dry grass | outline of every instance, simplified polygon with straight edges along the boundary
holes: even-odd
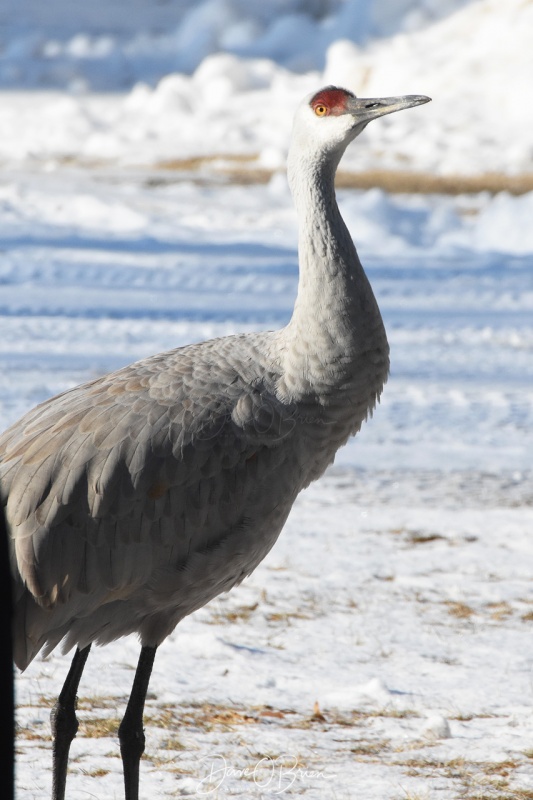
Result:
[[[35,728],[27,726],[17,726],[16,733],[16,738],[21,740],[32,741],[51,742],[52,740],[50,729],[36,730]]]
[[[350,759],[363,763],[378,763],[384,767],[398,767],[406,776],[428,782],[449,781],[449,797],[458,800],[533,800],[533,789],[512,787],[521,770],[533,759],[533,748],[499,761],[476,761],[463,757],[447,758],[438,756],[438,742],[428,742],[414,737],[415,725],[410,736],[386,738],[380,730],[380,720],[393,718],[399,720],[419,719],[421,715],[412,709],[381,708],[356,708],[345,713],[333,708],[322,709],[316,702],[307,714],[290,709],[264,705],[243,706],[209,703],[200,703],[184,706],[154,703],[152,699],[147,708],[144,721],[146,727],[152,726],[160,732],[159,744],[144,756],[155,768],[178,775],[192,775],[191,766],[175,755],[186,748],[176,732],[183,736],[192,732],[215,733],[217,739],[222,734],[238,735],[245,743],[248,737],[244,730],[250,726],[273,725],[283,728],[287,741],[291,741],[290,730],[313,730],[315,736],[330,736]],[[116,738],[119,722],[114,710],[122,698],[108,697],[81,697],[79,703],[83,710],[78,736],[88,738]],[[18,731],[20,739],[50,741],[49,731],[38,732],[27,727]],[[257,759],[266,758],[282,766],[286,757],[282,755],[262,754]],[[96,767],[85,773],[94,777],[103,777],[110,771],[103,767]],[[297,767],[305,769],[305,760],[298,756]],[[416,793],[404,795],[404,799],[422,797]],[[96,709],[101,712],[90,718],[87,713]],[[292,759],[286,768],[293,769],[296,765]],[[465,717],[458,715],[454,719],[472,719],[472,715]],[[489,605],[491,611],[498,611],[497,604]],[[109,709],[109,716],[103,716],[101,709]],[[109,755],[118,758],[118,750]]]
[[[479,715],[475,715],[471,713],[464,713],[460,712],[449,716],[449,719],[453,719],[453,720],[465,722],[469,722],[476,718],[490,718],[495,715],[485,715],[481,714]]]
[[[147,711],[144,718],[145,726],[152,725],[158,729],[167,731],[173,740],[173,731],[189,728],[205,731],[229,731],[241,726],[255,725],[275,722],[285,728],[306,730],[316,726],[325,730],[338,727],[347,728],[361,727],[369,721],[377,719],[399,719],[419,718],[419,714],[413,710],[389,708],[381,709],[354,710],[346,714],[334,709],[322,710],[316,702],[310,714],[301,714],[292,709],[284,709],[266,705],[245,707],[233,705],[229,706],[210,703],[200,703],[187,706],[179,706],[167,704],[158,705],[151,713]],[[171,748],[181,749],[181,745],[173,741]]]
[[[88,696],[83,696],[77,697],[76,707],[78,711],[92,711],[96,709],[113,709],[124,704],[124,698],[113,696],[102,696],[96,695],[92,697]],[[56,699],[47,701],[51,708]]]
[[[219,606],[212,609],[206,623],[216,625],[233,624],[248,621],[259,607],[258,603],[253,604],[226,608]],[[311,613],[299,610],[293,611],[287,610],[285,611],[264,611],[263,614],[265,620],[269,623],[275,625],[290,625],[291,621],[295,619],[311,619],[315,618],[316,614]]]
[[[258,607],[258,603],[226,608],[219,606],[214,606],[211,610],[210,615],[206,621],[210,624],[222,624],[242,622],[247,622]]]
[[[525,790],[517,789],[503,795],[494,796],[494,795],[481,796],[478,798],[474,798],[474,800],[533,800],[533,790]]]
[[[154,714],[145,713],[145,724],[151,724],[160,729],[170,730],[181,729],[185,727],[199,729],[204,731],[221,730],[231,730],[238,726],[257,724],[269,721],[278,720],[282,721],[297,713],[289,709],[276,709],[270,706],[254,706],[247,708],[240,706],[226,706],[209,703],[201,703],[184,707],[172,705],[161,705],[158,712]]]
[[[311,614],[300,611],[284,611],[282,612],[267,612],[265,615],[265,619],[270,623],[281,623],[290,625],[291,621],[295,619],[308,620],[315,618]]]
[[[448,613],[452,616],[459,619],[468,619],[476,614],[475,610],[466,604],[466,603],[454,601],[446,601],[445,605],[448,607]]]
[[[513,610],[510,604],[506,600],[501,602],[493,602],[487,604],[487,609],[489,610],[491,619],[497,621],[501,621],[505,620],[513,614]]]
[[[321,604],[321,598],[305,594],[299,598],[298,608],[282,608],[263,591],[260,595],[260,601],[254,602],[250,604],[236,605],[233,600],[225,598],[220,599],[218,603],[209,608],[209,614],[205,620],[209,624],[216,625],[237,624],[242,622],[246,623],[258,613],[273,629],[290,626],[294,620],[311,620],[324,615],[324,610]]]
[[[84,775],[91,777],[103,777],[107,775],[111,771],[101,768],[95,768],[97,769],[89,770],[83,769],[82,771]]]
[[[406,540],[407,544],[427,544],[441,540],[446,540],[446,537],[439,533],[434,533],[430,531],[413,530],[409,528],[392,528],[391,531],[395,536],[401,536]]]
[[[357,756],[368,756],[370,757],[382,754],[390,745],[390,739],[383,739],[385,740],[369,741],[363,741],[355,743],[354,745],[350,747],[350,753],[351,753]]]
[[[356,173],[340,170],[337,175],[336,183],[339,188],[363,189],[380,188],[391,193],[447,194],[452,195],[485,192],[493,194],[504,191],[514,195],[519,195],[533,190],[533,174],[509,175],[499,172],[490,172],[472,176],[456,175],[442,176],[403,170],[388,170],[374,169]],[[233,183],[242,185],[267,183],[274,174],[273,170],[263,168],[257,165],[257,154],[239,155],[220,154],[159,162],[154,166],[157,170],[183,176],[201,182],[224,179]],[[149,179],[149,184],[166,183],[166,178],[162,176]]]
[[[182,175],[188,179],[197,180],[201,183],[223,179],[235,184],[243,185],[268,183],[274,174],[273,170],[262,168],[254,164],[257,160],[257,154],[243,155],[219,155],[202,156],[159,162],[154,167],[159,171],[170,172],[177,176]],[[152,185],[157,181],[166,182],[164,177],[156,177],[150,181]]]
[[[79,735],[86,738],[97,738],[116,737],[118,734],[118,730],[121,720],[119,717],[94,717],[92,718],[80,719],[79,724]]]
[[[476,609],[464,602],[458,601],[445,601],[444,604],[447,608],[449,614],[459,620],[468,620],[474,617],[476,618],[476,623],[480,625],[489,624],[503,624],[515,617],[517,610],[512,604],[507,601],[495,601],[484,604]],[[526,612],[519,617],[523,622],[529,622],[533,621],[533,612]]]
[[[470,761],[464,757],[449,759],[432,758],[423,754],[404,759],[395,759],[389,763],[401,767],[411,777],[426,779],[445,778],[454,782],[459,790],[453,796],[462,800],[533,800],[533,791],[528,789],[510,789],[510,781],[514,771],[521,766],[518,761],[510,759],[497,762],[486,762]]]
[[[399,169],[372,169],[355,173],[341,170],[337,173],[336,183],[339,188],[362,189],[379,188],[391,193],[445,194],[451,195],[485,193],[494,194],[505,191],[513,195],[521,195],[533,190],[533,173],[510,175],[500,172],[488,172],[476,175],[437,175]],[[213,154],[158,162],[146,168],[146,172],[158,172],[146,178],[145,186],[154,187],[183,180],[208,185],[213,183],[228,182],[239,185],[267,184],[276,171],[262,167],[258,164],[258,154]],[[114,165],[104,160],[88,159],[66,156],[58,159],[58,163],[68,166],[93,170],[107,168]]]
[[[30,703],[17,703],[17,708],[39,708],[37,707],[49,708],[51,709],[57,698],[52,696],[40,695]]]
[[[366,189],[377,187],[392,193],[412,193],[431,194],[435,193],[452,195],[485,192],[492,194],[504,191],[514,195],[520,195],[533,190],[533,174],[514,176],[494,172],[473,176],[463,176],[459,175],[441,176],[405,171],[370,170],[362,173],[346,173],[341,171],[337,178],[337,185],[342,188],[351,188]]]

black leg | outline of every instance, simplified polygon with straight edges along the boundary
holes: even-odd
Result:
[[[143,715],[146,696],[157,647],[144,647],[141,650],[138,664],[130,696],[124,717],[119,728],[119,736],[121,753],[123,764],[126,800],[138,800],[139,788],[139,762],[144,751],[145,739],[143,725]]]
[[[53,741],[53,789],[52,796],[53,800],[64,800],[69,751],[71,743],[78,731],[78,721],[75,713],[78,687],[91,645],[87,645],[83,650],[76,649],[71,666],[57,701],[51,712],[51,722]]]

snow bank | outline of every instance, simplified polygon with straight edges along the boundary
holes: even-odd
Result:
[[[64,0],[45,5],[39,0],[22,0],[13,8],[0,9],[0,86],[12,88],[87,86],[97,90],[125,89],[138,79],[153,82],[170,72],[192,73],[208,55],[226,51],[247,58],[262,57],[270,59],[293,71],[323,70],[327,48],[336,40],[346,37],[361,45],[373,38],[420,29],[467,4],[468,0],[427,0],[422,4],[417,0],[271,0],[267,3],[251,3],[246,0],[169,0],[157,4],[147,0],[95,0],[87,7]]]
[[[304,95],[326,83],[337,83],[366,96],[424,93],[434,97],[432,105],[379,121],[369,127],[344,164],[353,169],[380,167],[434,172],[439,174],[516,173],[533,171],[531,136],[533,108],[525,102],[533,75],[533,5],[519,0],[488,0],[418,3],[413,0],[322,2],[318,0],[250,4],[240,0],[206,0],[199,4],[173,2],[148,14],[147,5],[138,0],[120,23],[114,12],[106,26],[107,13],[84,15],[76,27],[71,7],[61,2],[29,19],[30,0],[25,0],[20,9],[1,20],[4,46],[0,53],[0,87],[9,88],[0,102],[0,163],[68,158],[142,164],[211,153],[278,153],[276,160],[281,164],[286,150],[294,108]],[[69,103],[49,91],[53,88],[70,91]],[[18,94],[19,88],[42,90],[35,94]]]

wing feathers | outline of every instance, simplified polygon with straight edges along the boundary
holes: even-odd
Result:
[[[244,375],[228,360],[232,351],[225,339],[158,356],[62,394],[39,406],[0,437],[0,483],[10,522],[20,578],[40,605],[55,609],[55,632],[48,635],[53,648],[61,625],[67,625],[67,613],[85,616],[106,603],[125,600],[163,571],[183,569],[193,555],[213,546],[242,520],[260,477],[277,467],[268,454],[294,429],[293,410],[277,400],[273,389],[264,385],[265,368],[251,358],[244,358],[248,372]],[[47,638],[42,632],[43,618],[36,611],[27,652],[36,653]],[[244,360],[236,350],[240,369]]]

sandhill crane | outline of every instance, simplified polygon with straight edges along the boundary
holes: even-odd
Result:
[[[376,117],[428,102],[425,95],[363,100],[342,89],[328,86],[302,102],[296,114],[288,162],[289,182],[298,214],[300,276],[295,307],[289,323],[282,330],[225,337],[155,355],[58,395],[28,413],[0,437],[0,480],[10,528],[15,589],[15,663],[23,670],[42,648],[46,655],[63,640],[65,651],[77,647],[70,670],[53,711],[53,800],[64,799],[69,747],[78,727],[75,710],[77,688],[92,643],[105,644],[133,632],[140,636],[141,650],[132,690],[119,731],[126,800],[138,799],[139,761],[144,750],[143,709],[156,649],[182,618],[240,582],[255,569],[275,543],[298,493],[325,471],[340,446],[357,431],[378,400],[389,371],[388,342],[379,309],[335,200],[334,175],[347,145]]]

